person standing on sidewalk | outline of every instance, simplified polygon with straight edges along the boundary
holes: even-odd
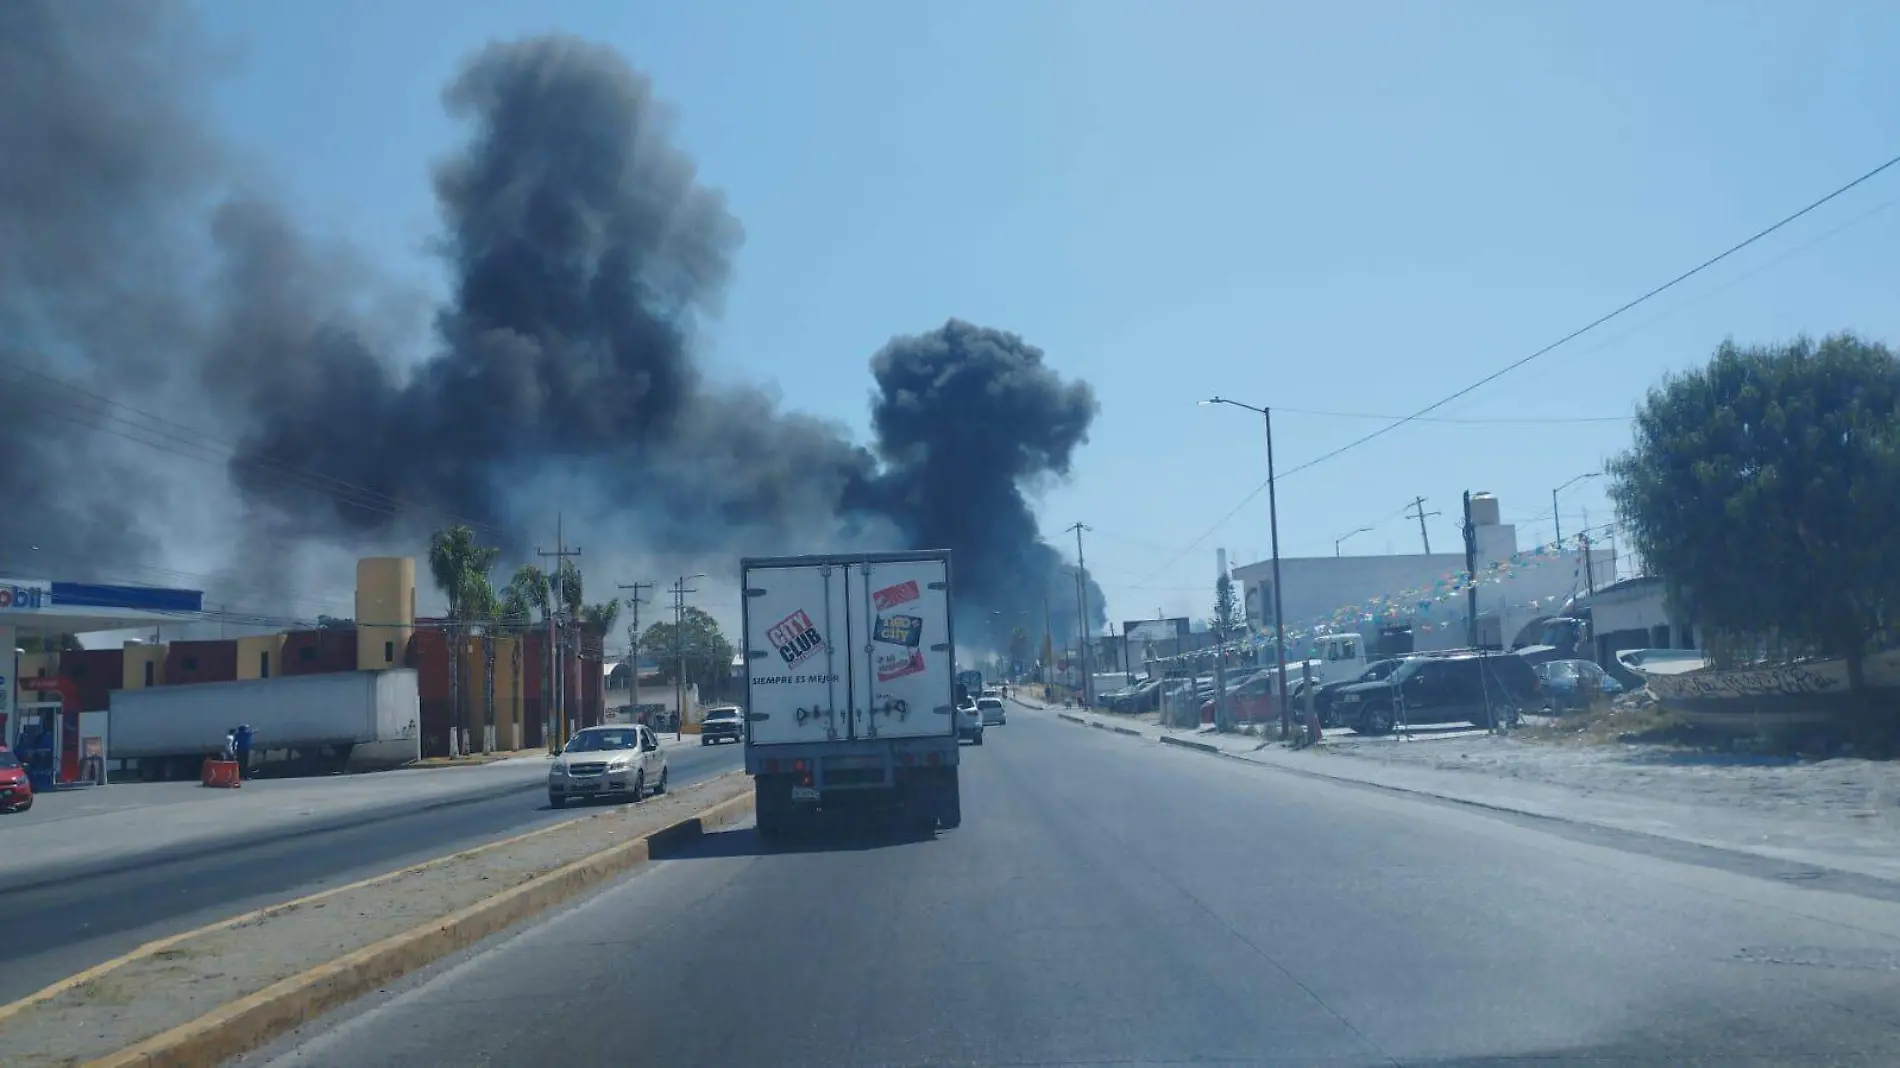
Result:
[[[234,733],[233,739],[236,758],[239,768],[239,779],[249,779],[249,762],[253,741],[253,731],[249,724],[241,724]]]

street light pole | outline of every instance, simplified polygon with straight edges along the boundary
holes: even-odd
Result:
[[[1273,584],[1273,602],[1277,679],[1282,738],[1291,738],[1292,725],[1287,678],[1281,571],[1277,518],[1277,493],[1270,407],[1259,407],[1216,396],[1202,404],[1228,404],[1261,414],[1263,418],[1267,450],[1268,482]]]
[[[1589,479],[1599,477],[1600,472],[1593,472],[1574,477],[1562,485],[1552,490],[1553,512],[1553,517],[1555,536],[1555,544],[1561,549],[1562,540],[1561,531],[1561,521],[1558,500],[1560,492],[1570,486]]]
[[[1357,534],[1371,531],[1374,528],[1368,527],[1361,527],[1346,533],[1335,539],[1335,555],[1337,559],[1341,555],[1340,548],[1341,544],[1346,540]]]

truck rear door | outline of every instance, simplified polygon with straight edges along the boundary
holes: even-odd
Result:
[[[748,737],[752,745],[834,741],[850,737],[848,648],[865,640],[861,629],[853,636],[845,567],[838,564],[750,565],[743,574]]]
[[[858,620],[868,621],[869,627],[859,626],[851,644],[854,737],[887,739],[955,735],[954,688],[955,663],[949,624],[951,610],[947,559],[940,557],[872,561],[851,568],[851,604]]]

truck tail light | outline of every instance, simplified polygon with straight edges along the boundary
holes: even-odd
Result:
[[[806,762],[802,759],[793,760],[792,770],[795,772],[805,772],[807,768]]]
[[[904,752],[900,758],[902,764],[906,766],[911,766],[915,764],[916,758],[914,753],[908,752]]]
[[[778,760],[775,758],[770,758],[764,761],[764,770],[768,773],[776,773],[778,769]]]
[[[939,754],[934,751],[927,754],[926,760],[928,764],[934,766],[939,763]]]

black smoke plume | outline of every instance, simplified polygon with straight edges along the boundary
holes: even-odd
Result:
[[[178,418],[223,442],[235,501],[230,566],[264,586],[301,552],[370,548],[415,552],[431,527],[461,520],[519,559],[559,508],[646,551],[712,561],[731,554],[908,545],[955,550],[965,632],[999,649],[1016,625],[1040,638],[1045,590],[1058,637],[1074,632],[1073,574],[1040,536],[1025,492],[1066,473],[1096,408],[1087,385],[1063,380],[1019,337],[962,323],[894,341],[873,358],[875,442],[867,449],[830,422],[781,410],[762,389],[707,379],[693,355],[705,321],[717,314],[744,232],[671,137],[672,119],[644,78],[609,48],[563,36],[491,45],[473,56],[444,92],[445,107],[468,128],[466,145],[439,163],[433,177],[452,292],[414,353],[416,303],[346,251],[312,241],[230,163],[199,120],[205,89],[179,72],[208,70],[179,8],[63,0],[0,4],[0,73],[37,91],[0,104],[0,265],[0,346],[137,409],[171,398]],[[55,413],[12,424],[0,448],[33,461],[0,470],[63,488],[32,529],[103,559],[176,558],[180,537],[171,479],[137,480],[128,471],[176,469],[178,455],[83,433]],[[29,532],[0,519],[1,550]]]
[[[1006,648],[1007,636],[1018,626],[1039,646],[1045,622],[1044,603],[1067,624],[1053,636],[1058,647],[1075,638],[1075,571],[1042,539],[1024,490],[1050,477],[1064,477],[1098,407],[1086,383],[1067,381],[1044,364],[1044,353],[1013,334],[956,321],[923,335],[894,339],[871,359],[877,390],[872,397],[873,427],[884,472],[878,481],[879,509],[896,518],[916,546],[953,546],[958,590],[977,591],[977,604],[958,621],[959,629]],[[1101,589],[1090,578],[1088,599],[1097,632],[1106,619]]]

